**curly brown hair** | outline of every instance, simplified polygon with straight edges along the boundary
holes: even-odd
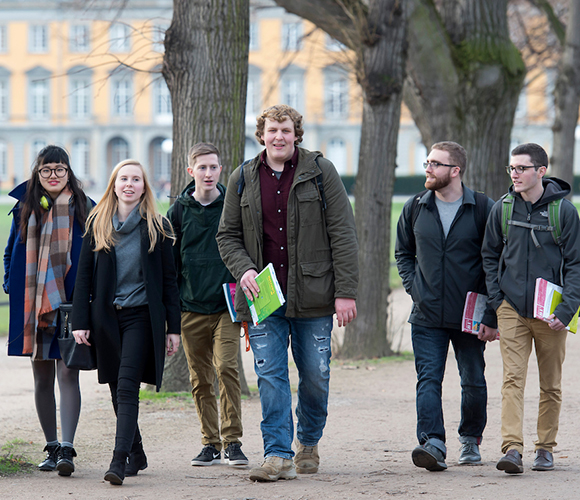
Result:
[[[294,124],[294,130],[296,138],[295,145],[297,145],[302,142],[304,133],[303,124],[303,116],[293,108],[284,104],[278,104],[270,107],[264,110],[257,118],[257,122],[255,135],[258,141],[261,145],[265,145],[262,137],[264,133],[265,123],[266,119],[274,120],[280,123],[288,118],[291,119]]]

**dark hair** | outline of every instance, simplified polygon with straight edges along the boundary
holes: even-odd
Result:
[[[548,156],[546,152],[542,147],[537,144],[533,143],[527,143],[516,146],[511,152],[511,156],[522,155],[528,155],[536,168],[537,169],[542,166],[548,167]]]
[[[55,145],[48,145],[39,152],[35,160],[32,170],[31,176],[27,184],[27,188],[25,197],[21,204],[20,222],[19,227],[22,239],[26,240],[29,216],[34,212],[37,220],[40,220],[41,214],[40,198],[48,195],[40,183],[39,171],[42,166],[49,163],[59,163],[68,166],[68,185],[72,193],[75,207],[75,216],[83,230],[87,216],[87,198],[82,189],[82,184],[76,177],[70,165],[69,156],[63,148]]]
[[[304,133],[303,124],[303,118],[301,114],[293,108],[284,104],[272,106],[264,110],[257,118],[257,122],[255,135],[258,141],[262,145],[266,145],[262,138],[264,134],[265,122],[268,119],[281,123],[289,118],[294,123],[294,132],[296,137],[295,142],[295,146],[302,142]]]
[[[218,162],[222,163],[221,162],[220,153],[216,146],[210,143],[200,142],[191,147],[188,153],[188,163],[189,167],[194,167],[196,162],[197,157],[210,154],[215,154],[218,158]]]
[[[462,146],[455,142],[451,141],[442,141],[444,142],[439,142],[432,145],[431,151],[435,149],[448,152],[451,163],[459,167],[460,169],[460,177],[462,178],[465,172],[467,163],[467,154],[465,150]]]

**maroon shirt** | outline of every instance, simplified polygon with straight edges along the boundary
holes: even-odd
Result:
[[[262,211],[263,217],[263,260],[266,265],[271,262],[273,265],[284,295],[287,295],[288,262],[287,239],[287,207],[289,194],[293,181],[295,169],[298,161],[298,149],[296,148],[291,159],[285,162],[283,170],[279,179],[276,174],[267,163],[266,150],[262,153],[259,173],[260,177]]]

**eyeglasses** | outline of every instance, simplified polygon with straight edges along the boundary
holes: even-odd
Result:
[[[430,167],[434,169],[435,169],[441,166],[450,167],[452,168],[458,166],[456,165],[452,165],[435,162],[426,161],[423,164],[424,169],[428,169],[426,168]]]
[[[46,167],[39,170],[39,173],[42,178],[46,179],[50,178],[53,172],[54,172],[57,178],[62,178],[66,176],[68,169],[64,167],[50,168]]]
[[[514,171],[519,175],[524,174],[525,170],[533,168],[536,169],[540,168],[540,166],[533,166],[535,165],[529,166],[520,166],[522,165],[514,166],[509,165],[505,167],[508,174],[511,175]]]

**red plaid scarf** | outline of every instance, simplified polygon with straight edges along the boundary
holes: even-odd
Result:
[[[42,213],[39,232],[36,216],[33,211],[29,218],[26,243],[26,275],[24,311],[24,341],[23,354],[31,354],[33,359],[38,360],[48,359],[49,350],[56,329],[58,309],[61,303],[67,299],[64,287],[64,279],[71,265],[70,256],[72,241],[72,227],[74,212],[73,206],[69,202],[72,195],[67,186],[58,196],[50,210]]]

